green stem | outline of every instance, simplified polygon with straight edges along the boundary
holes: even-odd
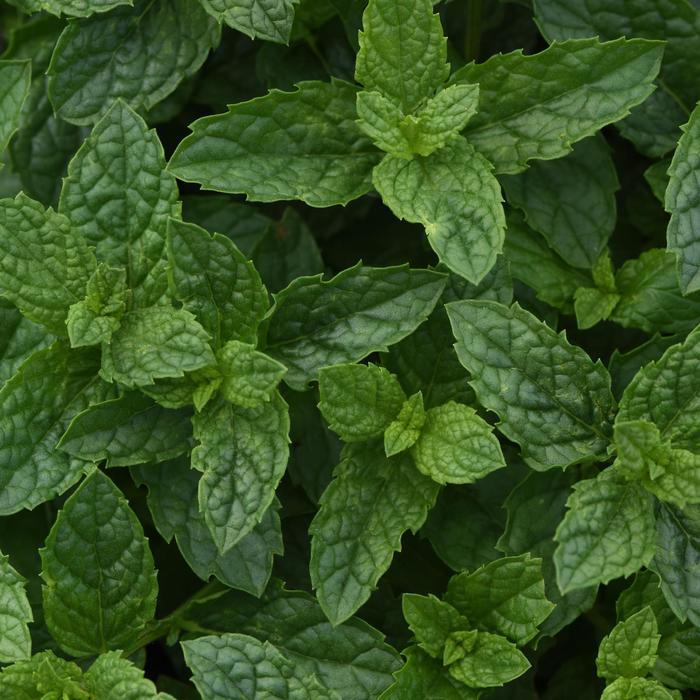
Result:
[[[477,59],[479,54],[481,37],[482,0],[467,0],[467,22],[465,30],[464,47],[464,57],[467,62],[473,61]]]

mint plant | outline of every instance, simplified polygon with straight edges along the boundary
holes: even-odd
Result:
[[[266,700],[471,700],[588,698],[675,700],[700,697],[700,231],[700,79],[700,5],[690,0],[640,0],[636,3],[473,0],[6,0],[0,3],[0,632],[0,697],[12,700]]]

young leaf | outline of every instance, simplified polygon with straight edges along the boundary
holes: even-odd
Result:
[[[31,61],[18,61],[0,61],[0,154],[4,152],[11,138],[19,126],[20,116],[23,105],[29,93],[31,78]]]
[[[446,642],[451,633],[460,629],[465,630],[470,628],[469,620],[461,615],[457,610],[448,603],[440,600],[433,595],[427,596],[406,593],[402,597],[402,609],[405,619],[416,638],[420,647],[434,658],[441,659]]]
[[[274,393],[270,401],[251,408],[242,408],[223,402],[212,403],[193,420],[195,438],[201,443],[192,451],[192,466],[203,473],[199,484],[199,504],[219,552],[225,554],[254,528],[260,521],[273,500],[276,488],[285,470],[289,453],[289,419],[287,405],[278,393]]]
[[[441,406],[428,410],[418,438],[411,450],[411,454],[419,471],[434,479],[438,483],[472,483],[492,472],[505,466],[505,461],[498,441],[491,426],[478,416],[474,408],[453,402],[449,402]]]
[[[213,16],[216,20],[242,32],[254,39],[257,38],[284,44],[289,43],[294,17],[294,9],[299,0],[199,0],[206,11]]]
[[[422,393],[419,391],[405,400],[395,419],[389,424],[384,432],[384,439],[385,453],[389,457],[399,453],[411,447],[418,439],[426,418],[426,412],[423,404]]]
[[[447,55],[447,42],[443,34],[439,16],[434,14],[431,0],[371,0],[363,14],[362,29],[359,36],[359,51],[356,58],[355,79],[370,91],[375,90],[397,103],[405,114],[411,113],[424,99],[430,97],[449,76],[449,66],[446,61]]]
[[[311,525],[311,578],[320,604],[332,624],[339,624],[348,618],[364,603],[391,562],[394,552],[399,550],[401,537],[406,530],[418,531],[437,496],[439,487],[435,482],[419,473],[405,453],[389,459],[385,456],[382,444],[373,442],[347,446],[334,473],[335,477],[322,496],[319,510]]]
[[[652,497],[637,484],[621,482],[612,477],[578,481],[567,503],[568,512],[556,531],[555,539],[558,544],[554,554],[558,585],[562,593],[600,583],[605,583],[617,577],[630,575],[650,562],[654,554],[654,517]]]
[[[492,172],[492,166],[464,139],[457,135],[442,149],[426,157],[418,156],[409,161],[388,154],[374,170],[373,183],[385,203],[398,218],[424,225],[431,246],[443,263],[453,271],[474,284],[478,284],[493,266],[502,248],[505,224],[500,187]]]
[[[54,335],[66,336],[65,320],[70,306],[83,299],[87,282],[96,265],[93,253],[79,232],[72,228],[67,219],[20,193],[13,199],[0,199],[0,286],[5,297],[12,301],[27,318],[43,325]]]
[[[355,121],[356,87],[334,79],[331,83],[301,82],[295,92],[270,91],[269,95],[230,106],[228,113],[203,118],[191,124],[192,134],[179,144],[170,162],[169,171],[182,180],[201,183],[205,189],[246,194],[248,199],[259,201],[299,199],[316,208],[344,204],[366,193],[371,188],[371,171],[380,158],[380,153],[361,132]]]
[[[470,382],[484,407],[496,412],[502,421],[497,426],[506,436],[521,445],[523,457],[532,468],[542,471],[555,467],[604,457],[609,440],[609,418],[615,404],[610,389],[610,377],[601,363],[593,363],[587,354],[516,304],[510,307],[495,302],[469,300],[451,303],[446,306],[457,342],[455,346],[460,360],[474,377]]]
[[[384,368],[370,363],[366,365],[338,365],[324,368],[319,371],[319,390],[320,396],[319,409],[331,428],[345,442],[361,442],[383,434],[385,430],[399,414],[406,398],[398,379]]]
[[[531,159],[552,160],[568,153],[574,143],[627,115],[632,107],[644,101],[654,89],[652,82],[658,74],[664,46],[655,41],[618,39],[605,43],[591,38],[555,43],[540,53],[525,56],[521,51],[495,55],[482,64],[469,63],[452,76],[451,81],[478,83],[480,91],[479,112],[469,123],[464,133],[473,146],[493,163],[497,173],[512,174],[523,171]],[[539,79],[546,74],[547,80]]]
[[[381,351],[412,333],[428,316],[435,306],[445,285],[445,275],[428,270],[410,269],[406,266],[375,268],[356,265],[325,281],[320,276],[297,279],[275,297],[275,303],[270,313],[265,343],[262,349],[289,369],[283,380],[294,390],[304,391],[310,381],[317,378],[318,370],[325,366],[358,361],[374,351]]]
[[[133,641],[154,614],[157,586],[153,559],[140,523],[115,485],[100,471],[94,470],[66,502],[48,536],[45,548],[41,550],[44,610],[47,624],[53,636],[66,652],[76,656],[97,654],[112,649],[122,649]]]
[[[107,652],[99,656],[93,663],[84,675],[84,683],[94,697],[104,700],[165,700],[172,700],[171,696],[158,692],[153,682],[145,678],[143,670],[136,666],[130,661],[124,658],[117,652]]]
[[[176,180],[165,171],[165,161],[162,147],[155,132],[148,129],[142,118],[122,100],[116,100],[99,121],[69,164],[59,203],[59,211],[68,217],[77,231],[95,248],[98,259],[112,266],[126,269],[126,286],[132,290],[134,305],[148,306],[159,302],[167,288],[165,251],[166,227],[169,216],[179,216],[180,209]]]
[[[607,687],[601,696],[601,700],[679,700],[680,696],[664,687],[662,684],[655,680],[636,677],[637,678],[619,678]]]
[[[69,23],[57,42],[47,73],[49,95],[56,114],[66,121],[80,125],[93,125],[117,98],[124,98],[135,110],[149,109],[173,92],[180,82],[197,71],[205,60],[210,49],[218,44],[220,32],[217,23],[209,17],[199,3],[188,0],[165,0],[156,3],[145,0],[137,0],[133,7],[119,7],[108,13]]]
[[[31,639],[28,623],[34,619],[25,588],[26,581],[10,564],[8,558],[0,552],[0,662],[7,663],[28,659],[31,654]],[[0,688],[3,686],[0,680]]]

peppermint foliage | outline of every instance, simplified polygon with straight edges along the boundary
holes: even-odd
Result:
[[[21,700],[425,700],[690,699],[700,694],[700,119],[700,4],[695,0],[514,0],[0,0],[0,697]]]

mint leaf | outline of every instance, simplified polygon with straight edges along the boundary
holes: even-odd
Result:
[[[497,255],[502,249],[505,224],[500,188],[492,173],[492,166],[465,139],[456,136],[442,149],[426,157],[419,156],[409,161],[396,156],[387,155],[374,170],[373,183],[385,203],[397,217],[424,226],[431,246],[442,262],[454,272],[475,284],[479,283],[494,265]]]
[[[0,61],[0,111],[0,153],[4,152],[12,136],[18,128],[23,105],[29,93],[31,78],[31,61]]]
[[[150,399],[137,392],[124,393],[120,398],[94,404],[74,417],[56,447],[71,455],[87,461],[98,462],[105,460],[107,466],[127,466],[147,462],[158,462],[173,458],[189,450],[191,445],[189,415],[185,412],[169,411],[156,404]]]
[[[114,267],[126,269],[126,286],[132,290],[134,305],[147,306],[159,302],[168,288],[165,273],[165,241],[168,216],[179,216],[178,190],[175,180],[165,169],[165,161],[162,147],[155,132],[149,130],[141,117],[122,100],[109,104],[109,109],[99,121],[69,164],[59,203],[59,210],[69,218],[75,228],[95,249],[98,259]]]
[[[470,382],[484,407],[496,412],[502,421],[497,425],[503,434],[521,445],[523,457],[531,467],[540,471],[592,459],[603,459],[609,439],[609,417],[614,405],[608,373],[599,362],[594,364],[587,354],[516,304],[509,308],[494,301],[468,301],[452,302],[446,306],[457,342],[455,347],[460,360],[473,376]]]
[[[185,373],[215,364],[214,355],[209,345],[209,336],[191,314],[183,309],[174,309],[163,306],[133,311],[124,316],[119,330],[113,334],[111,343],[103,345],[101,376],[108,381],[116,381],[128,387],[134,387],[152,384],[156,378],[181,378]]]
[[[199,504],[219,552],[225,554],[254,528],[273,501],[275,490],[285,470],[289,453],[288,441],[289,421],[287,405],[276,392],[269,401],[252,408],[243,408],[222,402],[210,404],[207,409],[193,419],[194,435],[200,444],[192,451],[192,467],[202,472],[199,488]]]
[[[23,362],[33,353],[48,347],[53,342],[54,337],[48,334],[43,328],[24,317],[14,305],[0,297],[0,325],[4,332],[0,340],[0,386],[12,376]]]
[[[90,655],[129,645],[153,616],[157,589],[153,560],[140,523],[115,485],[102,473],[95,469],[66,502],[48,536],[45,548],[41,550],[44,608],[47,623],[52,634],[65,651],[76,656]]]
[[[381,156],[355,124],[355,100],[357,88],[335,79],[332,83],[302,82],[294,92],[271,91],[267,96],[230,106],[228,113],[200,119],[191,126],[193,133],[179,145],[170,162],[169,170],[180,179],[201,183],[205,188],[224,192],[245,193],[248,199],[260,201],[299,199],[312,206],[323,207],[346,203],[366,193],[371,187],[371,171]]]
[[[400,538],[406,530],[418,531],[437,496],[439,486],[416,470],[410,458],[404,454],[391,458],[385,456],[382,444],[372,442],[346,446],[334,473],[335,477],[322,496],[319,510],[310,527],[312,537],[310,570],[312,582],[320,605],[332,623],[337,625],[347,619],[364,603],[391,562],[394,552],[400,549]]]
[[[418,439],[426,419],[426,412],[423,404],[422,393],[419,391],[405,400],[395,419],[389,424],[384,432],[384,441],[385,453],[389,457],[399,453],[411,447]]]
[[[470,628],[469,621],[447,602],[442,601],[434,596],[425,596],[407,593],[402,596],[402,610],[407,623],[414,634],[420,647],[434,658],[440,659],[449,635],[454,631]]]
[[[171,219],[168,224],[168,257],[170,261],[174,295],[191,311],[214,340],[214,346],[218,348],[228,341],[235,340],[250,343],[256,340],[257,328],[269,304],[267,294],[256,270],[229,239],[219,234],[209,235],[203,228]]]
[[[31,654],[31,639],[28,624],[34,619],[25,588],[26,581],[10,564],[8,558],[0,552],[0,631],[0,662],[7,663],[28,659]],[[0,688],[3,683],[0,679]]]
[[[655,616],[650,607],[646,607],[615,626],[608,636],[602,640],[596,661],[598,675],[611,681],[620,676],[630,678],[646,675],[652,668],[657,658],[657,650],[660,637]]]
[[[257,38],[284,44],[288,43],[293,25],[295,6],[300,0],[199,0],[205,10],[220,22],[224,22],[229,26],[242,32],[254,39]]]
[[[412,333],[428,316],[433,309],[445,285],[445,275],[426,270],[410,269],[406,266],[375,268],[356,265],[325,281],[320,276],[299,278],[275,296],[275,303],[270,313],[263,350],[289,368],[284,381],[293,389],[303,391],[322,367],[347,362],[355,362],[375,351],[381,351]]]
[[[374,144],[385,152],[406,158],[412,157],[411,144],[401,128],[404,118],[404,113],[398,105],[380,92],[364,90],[357,93],[356,103],[358,118],[358,126],[365,134],[371,138]]]
[[[324,368],[319,371],[319,390],[320,396],[319,409],[331,428],[345,442],[361,442],[383,434],[402,409],[406,397],[397,378],[384,368],[370,363],[366,365],[338,365]]]
[[[104,700],[122,700],[126,697],[130,700],[169,700],[169,696],[158,693],[153,682],[145,678],[142,670],[123,657],[117,652],[107,652],[99,656],[93,663],[84,675],[84,683],[93,695]]]
[[[439,483],[471,483],[506,465],[498,440],[491,426],[478,416],[474,408],[453,402],[448,402],[442,406],[428,409],[420,435],[411,450],[411,454],[419,470]]]
[[[480,91],[479,110],[463,132],[474,147],[494,164],[497,173],[511,174],[523,171],[531,159],[550,160],[564,155],[570,151],[573,144],[627,115],[632,107],[642,102],[654,89],[652,82],[658,74],[663,48],[658,42],[620,39],[603,44],[597,39],[574,39],[555,44],[540,53],[525,56],[521,51],[495,55],[482,64],[469,63],[453,74],[451,81],[478,83]],[[537,80],[532,77],[546,74],[548,80]],[[605,96],[605,103],[600,102],[597,96]]]
[[[39,12],[43,10],[59,16],[64,15],[72,17],[86,17],[96,13],[106,12],[119,5],[133,5],[133,0],[14,0],[13,4],[15,4],[28,13]]]
[[[211,48],[218,44],[219,29],[215,21],[207,15],[199,3],[186,0],[168,0],[156,3],[138,0],[134,7],[117,7],[113,11],[70,23],[62,33],[55,47],[47,73],[49,95],[56,114],[64,120],[77,125],[93,125],[117,98],[123,98],[135,109],[149,109],[173,92],[181,81],[199,69]]]
[[[96,266],[94,255],[80,234],[71,227],[67,219],[20,193],[13,199],[0,199],[0,285],[4,296],[13,302],[27,318],[43,325],[55,335],[66,335],[65,320],[70,306],[83,299],[87,281]]]
[[[697,155],[698,143],[700,143],[700,109],[696,108],[691,115],[687,124],[682,127],[683,133],[679,141],[668,171],[670,177],[665,198],[665,208],[671,215],[667,231],[668,248],[677,254],[681,291],[685,294],[700,290],[700,240],[695,232],[696,222],[700,212],[700,197],[694,184],[700,176],[700,160]]]
[[[602,477],[580,481],[575,484],[573,492],[567,501],[568,512],[556,531],[555,540],[558,544],[554,554],[558,585],[562,593],[608,581],[621,576],[627,576],[650,563],[654,553],[654,519],[652,497],[635,483],[622,483],[607,474]]]
[[[375,90],[396,102],[405,113],[410,113],[426,98],[430,96],[448,78],[447,47],[439,16],[433,13],[432,1],[428,0],[370,0],[363,16],[355,68],[355,79],[370,91]]]
[[[643,678],[619,678],[606,688],[601,697],[601,700],[677,700],[679,696],[674,691],[670,691],[657,681]]]

